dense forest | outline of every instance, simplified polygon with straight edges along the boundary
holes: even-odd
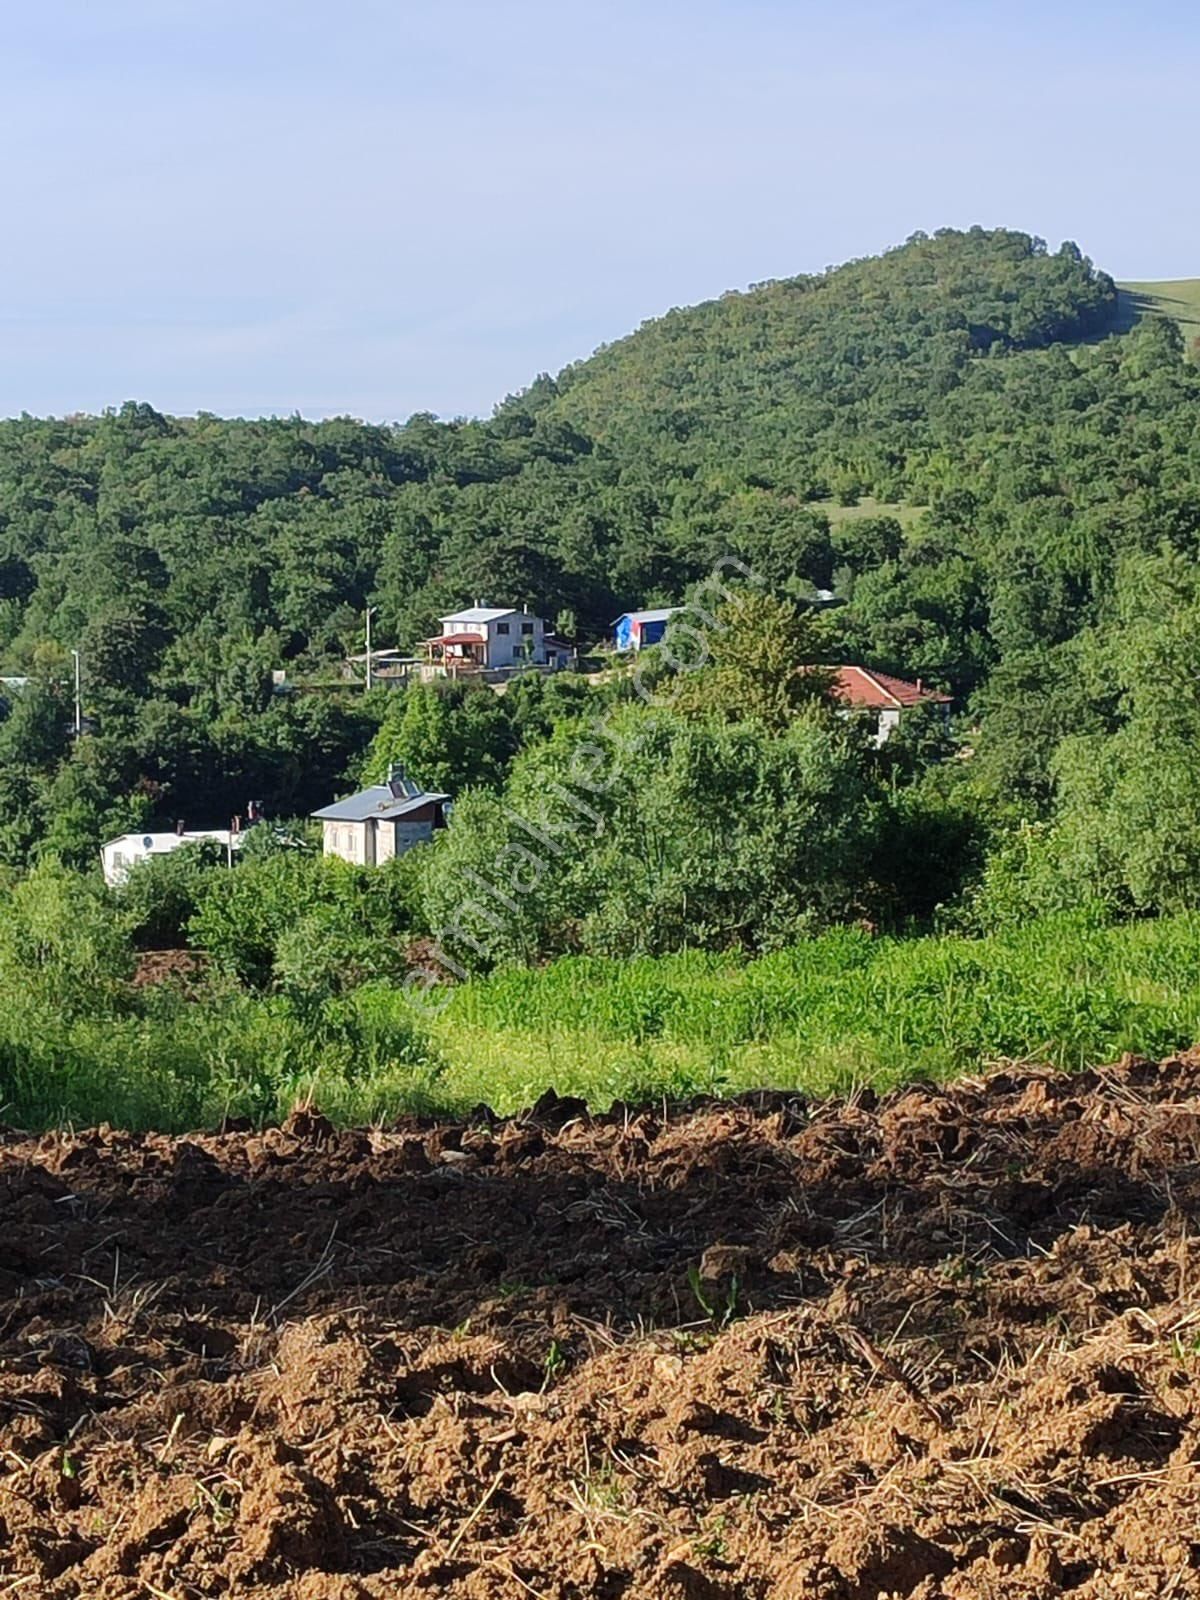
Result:
[[[772,283],[661,319],[591,358],[506,400],[489,421],[442,423],[423,415],[395,429],[353,423],[165,418],[143,404],[100,417],[8,421],[0,432],[0,647],[19,662],[46,645],[89,643],[95,689],[158,690],[185,704],[242,662],[250,674],[265,650],[275,662],[337,654],[356,641],[368,598],[380,605],[381,629],[403,644],[423,635],[438,612],[480,589],[529,603],[553,619],[570,610],[585,635],[605,625],[616,606],[674,596],[718,554],[737,549],[763,559],[779,578],[826,585],[840,566],[850,578],[892,551],[888,528],[832,539],[821,502],[868,496],[930,505],[967,483],[990,508],[1066,492],[1072,485],[1027,481],[1033,457],[1062,454],[1041,431],[1064,416],[1117,409],[1157,363],[1148,349],[1131,372],[1123,359],[1071,360],[1058,346],[1102,331],[1115,310],[1114,286],[1068,245],[1055,256],[1022,234],[977,232],[916,239],[886,256],[811,278]],[[1146,398],[1156,416],[1176,402],[1159,391]],[[978,484],[980,449],[987,453],[990,483]],[[1112,437],[1101,413],[1087,431]]]
[[[421,779],[458,796],[454,825],[436,846],[352,894],[306,857],[252,860],[228,878],[154,870],[122,909],[135,944],[196,944],[236,981],[277,988],[289,973],[347,972],[404,968],[403,940],[437,935],[453,917],[458,883],[504,850],[512,812],[568,778],[579,733],[601,715],[637,754],[596,807],[603,824],[518,919],[463,957],[469,969],[562,954],[774,947],[840,922],[984,931],[1085,902],[1116,918],[1190,908],[1200,890],[1200,808],[1190,770],[1200,734],[1200,371],[1172,321],[1120,322],[1115,285],[1070,243],[1055,252],[1021,232],[976,230],[916,236],[886,255],[676,311],[506,400],[483,422],[414,417],[401,426],[167,417],[140,403],[104,415],[0,422],[0,660],[25,687],[4,689],[0,730],[0,860],[26,895],[64,870],[93,871],[103,838],[156,821],[220,826],[254,797],[278,820],[299,817],[401,756]],[[622,608],[683,601],[729,556],[755,575],[728,595],[711,662],[651,720],[623,677],[522,682],[503,697],[457,685],[396,691],[337,683],[373,605],[378,643],[413,646],[444,611],[478,598],[530,606],[590,650]],[[954,697],[952,725],[916,714],[883,750],[831,708],[814,668],[843,660],[926,680]],[[82,662],[84,733],[72,736],[73,650]],[[250,951],[226,948],[238,918]]]

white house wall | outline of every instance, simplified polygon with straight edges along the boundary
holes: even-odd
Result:
[[[102,851],[103,876],[108,887],[116,887],[127,881],[131,868],[139,862],[146,859],[146,852],[127,845],[123,840],[115,844],[106,846]]]
[[[363,824],[350,821],[326,820],[323,825],[323,847],[325,856],[336,856],[353,864],[365,865],[365,829]]]
[[[486,625],[488,666],[492,668],[503,668],[522,663],[526,660],[522,647],[526,639],[532,639],[532,653],[529,659],[540,664],[544,658],[544,625],[541,619],[517,612]],[[525,627],[532,629],[528,635],[522,631]],[[508,628],[506,634],[499,631],[501,627]]]

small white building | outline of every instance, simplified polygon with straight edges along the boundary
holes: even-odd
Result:
[[[453,675],[518,671],[527,666],[554,669],[568,665],[571,658],[571,648],[555,638],[543,620],[525,610],[478,605],[441,617],[441,633],[426,641],[427,667]]]
[[[393,764],[387,780],[311,814],[323,822],[323,854],[336,856],[355,865],[376,866],[401,855],[418,843],[430,841],[436,829],[446,826],[449,796],[425,791],[412,779],[406,776],[400,764]]]
[[[107,886],[116,887],[126,882],[132,868],[151,857],[169,854],[185,845],[205,840],[215,842],[225,850],[240,850],[246,834],[223,829],[148,833],[128,833],[106,843],[101,850],[103,874]]]

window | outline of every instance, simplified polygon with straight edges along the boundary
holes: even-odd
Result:
[[[521,631],[523,636],[531,636],[535,631],[533,622],[523,622],[521,625]]]
[[[498,623],[496,626],[496,631],[499,636],[507,636],[510,631],[510,624],[506,623]]]

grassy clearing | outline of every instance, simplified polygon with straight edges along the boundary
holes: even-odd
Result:
[[[147,1012],[65,1017],[55,1006],[11,1000],[0,1013],[0,1119],[26,1128],[93,1123],[176,1131],[216,1125],[227,1114],[272,1121],[299,1101],[313,1101],[343,1125],[386,1120],[407,1110],[460,1112],[483,1100],[506,1113],[530,1104],[546,1087],[584,1096],[598,1110],[611,1102],[778,1085],[820,1095],[866,1082],[883,1089],[916,1077],[943,1079],[1001,1058],[1046,1060],[1068,1068],[1114,1059],[1126,1050],[1160,1056],[1200,1039],[1200,913],[1109,928],[1081,914],[1046,920],[986,939],[877,940],[850,928],[751,961],[699,952],[626,961],[569,957],[540,970],[512,969],[460,987],[434,1021],[423,1020],[402,993],[379,981],[304,1017],[280,997],[236,991],[154,996]]]
[[[1119,285],[1118,326],[1124,331],[1133,326],[1143,315],[1168,315],[1178,322],[1185,339],[1188,343],[1200,336],[1200,278],[1152,282],[1132,282]]]
[[[854,505],[842,505],[831,499],[813,502],[814,509],[818,510],[828,517],[830,524],[835,527],[841,523],[871,517],[889,516],[895,519],[905,528],[909,527],[925,513],[926,507],[902,502],[890,502],[878,500],[870,496],[863,496]]]
[[[1120,927],[1099,927],[1078,916],[1052,919],[991,939],[876,940],[850,929],[750,962],[699,953],[625,962],[568,958],[540,971],[508,971],[461,988],[434,1029],[437,1047],[447,1064],[439,1085],[455,1101],[486,1099],[502,1110],[516,1109],[549,1085],[596,1101],[773,1085],[826,1094],[865,1081],[884,1088],[914,1077],[946,1078],[990,1059],[1031,1057],[1074,1068],[1132,1051],[1163,1055],[1200,1037],[1200,917],[1188,916]]]

